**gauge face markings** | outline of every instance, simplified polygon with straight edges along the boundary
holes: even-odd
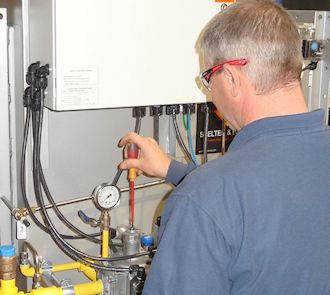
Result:
[[[102,209],[111,209],[115,207],[119,204],[120,198],[120,192],[119,188],[113,185],[105,184],[106,185],[102,185],[96,189],[95,194],[95,200],[97,205]]]

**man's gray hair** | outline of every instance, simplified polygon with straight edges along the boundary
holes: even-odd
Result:
[[[203,31],[201,39],[201,48],[204,54],[205,63],[211,66],[224,61],[234,59],[245,58],[248,60],[248,64],[242,68],[258,93],[263,94],[282,87],[294,81],[299,81],[302,67],[302,45],[296,23],[283,8],[267,0],[245,0],[231,5],[226,9],[215,16],[208,24]]]

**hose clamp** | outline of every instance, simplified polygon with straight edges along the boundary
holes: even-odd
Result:
[[[72,284],[71,280],[67,279],[65,279],[61,281],[62,291],[63,295],[75,295],[75,292],[73,284]]]

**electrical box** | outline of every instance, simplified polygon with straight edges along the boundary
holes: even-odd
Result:
[[[25,36],[29,40],[27,64],[37,61],[50,64],[51,71],[47,97],[45,103],[48,108],[58,111],[126,107],[142,105],[159,105],[206,102],[205,94],[197,78],[200,72],[205,69],[196,44],[202,29],[213,16],[220,11],[222,5],[214,0],[145,0],[141,1],[129,0],[124,1],[100,0],[93,1],[83,0],[29,0],[29,7],[23,12],[29,23]]]

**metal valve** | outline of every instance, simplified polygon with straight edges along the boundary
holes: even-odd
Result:
[[[79,218],[86,224],[88,224],[93,227],[98,227],[100,224],[100,220],[97,220],[88,216],[81,210],[79,210],[78,213]]]
[[[30,225],[29,221],[25,218],[27,217],[29,213],[27,209],[28,208],[18,208],[13,205],[5,196],[2,196],[1,198],[4,203],[10,211],[12,216],[18,221],[22,221],[26,227],[29,227]]]

